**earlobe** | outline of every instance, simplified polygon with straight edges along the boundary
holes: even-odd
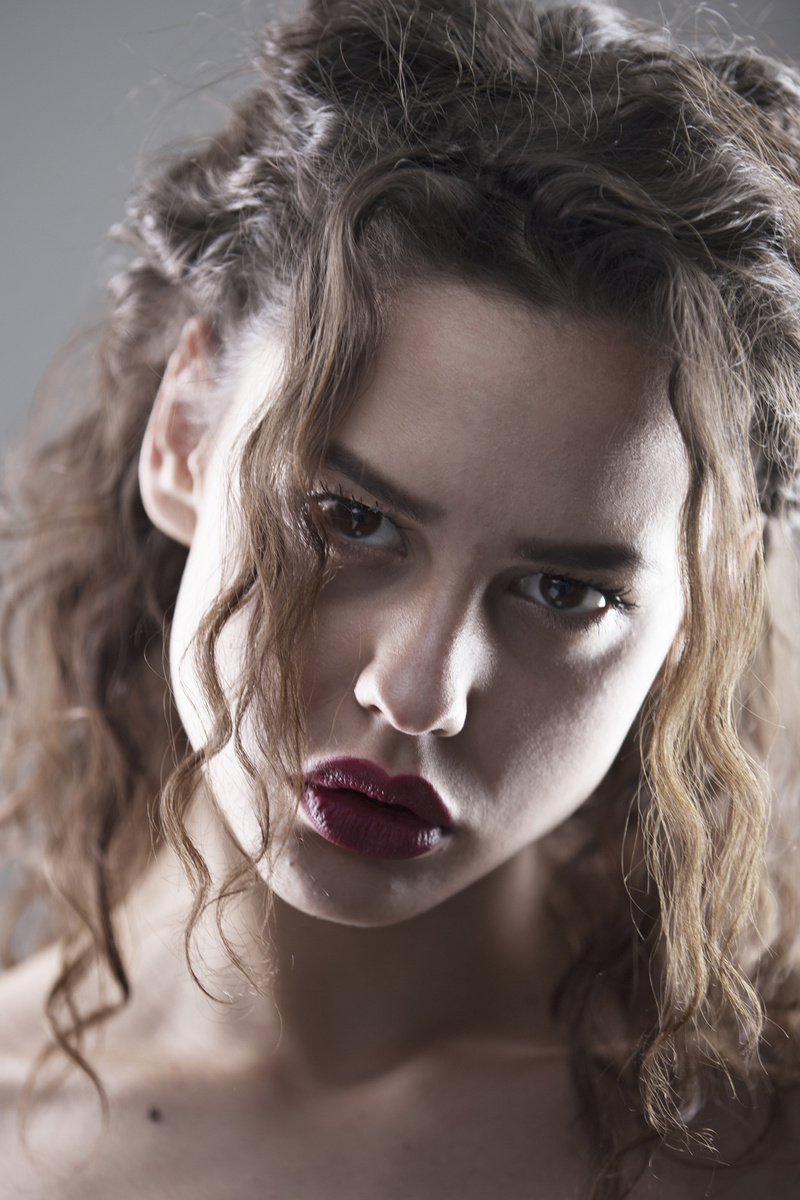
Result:
[[[169,359],[144,435],[139,462],[139,485],[145,510],[156,527],[183,545],[191,544],[198,516],[203,484],[202,457],[204,439],[208,431],[208,410],[210,337],[207,325],[201,317],[193,317],[183,327],[178,344]]]

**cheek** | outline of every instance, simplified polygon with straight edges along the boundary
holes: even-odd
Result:
[[[207,739],[210,722],[210,717],[197,674],[195,651],[195,636],[204,612],[213,595],[206,596],[201,575],[200,557],[191,549],[182,578],[171,625],[169,655],[172,692],[184,728],[193,748],[199,749]]]
[[[354,689],[361,663],[361,633],[355,618],[345,620],[333,619],[327,615],[323,606],[317,613],[314,629],[309,636],[304,656],[301,677],[301,690],[308,723],[309,733],[313,742],[315,727],[323,722],[331,723],[337,711],[350,696],[355,704]]]
[[[651,621],[646,629],[629,633],[611,650],[602,655],[591,646],[560,660],[547,653],[547,639],[540,640],[536,654],[497,654],[497,668],[489,684],[469,697],[467,721],[460,735],[419,748],[422,760],[435,755],[429,762],[439,781],[441,771],[455,795],[467,797],[478,825],[505,829],[512,839],[524,842],[543,835],[571,814],[595,791],[612,765],[653,684],[677,630],[680,615],[675,610]],[[322,613],[302,680],[312,752],[322,752],[338,743],[354,750],[368,731],[369,717],[355,701],[353,689],[360,667],[361,630],[355,616],[346,623]],[[498,805],[502,806],[505,821],[497,825]]]
[[[571,640],[539,625],[498,632],[491,676],[469,694],[466,721],[462,732],[450,738],[422,737],[415,751],[421,772],[432,779],[478,837],[482,855],[499,862],[556,828],[588,799],[607,775],[655,680],[679,628],[683,608],[676,577],[650,597],[648,610],[613,618],[615,624],[590,630]],[[363,711],[353,691],[368,647],[374,642],[388,611],[354,603],[346,606],[321,603],[302,681],[312,756],[334,750],[356,752],[375,743],[377,715]]]
[[[170,672],[175,702],[191,744],[196,750],[206,742],[211,728],[211,716],[197,669],[197,635],[203,621],[220,596],[224,586],[233,578],[238,564],[235,548],[241,544],[240,513],[230,498],[233,494],[224,463],[213,458],[208,464],[203,499],[179,589],[170,630]],[[219,642],[216,660],[218,675],[223,688],[230,694],[244,667],[242,648],[244,644],[243,613],[239,612],[224,626]]]
[[[487,797],[504,796],[527,839],[543,835],[573,813],[593,794],[608,772],[653,685],[676,631],[678,618],[618,647],[616,651],[582,664],[572,663],[569,668],[540,662],[536,671],[509,672],[507,683],[474,700],[470,732],[471,767],[481,780]]]

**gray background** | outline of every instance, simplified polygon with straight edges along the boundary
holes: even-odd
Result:
[[[0,446],[4,445],[21,420],[47,362],[70,333],[85,325],[98,311],[112,263],[105,233],[122,215],[130,183],[139,168],[165,142],[222,124],[225,98],[246,85],[248,53],[254,33],[269,13],[297,5],[296,0],[208,0],[201,10],[199,0],[0,0],[0,364]],[[743,0],[738,4],[720,0],[713,7],[634,0],[626,6],[650,17],[663,16],[690,32],[694,26],[735,32],[788,55],[800,55],[800,5],[797,0]]]

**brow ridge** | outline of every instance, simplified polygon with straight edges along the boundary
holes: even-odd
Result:
[[[344,475],[358,486],[365,489],[380,502],[392,508],[397,514],[420,524],[430,524],[444,515],[440,506],[413,496],[398,484],[392,481],[354,452],[334,442],[328,446],[324,461],[326,467]]]
[[[554,542],[537,540],[520,543],[515,547],[515,556],[542,565],[547,564],[566,570],[588,571],[595,570],[623,570],[627,572],[647,570],[649,564],[641,552],[630,543],[576,542],[560,541]]]
[[[647,561],[637,548],[627,543],[577,542],[538,540],[519,542],[514,548],[513,555],[518,559],[565,571],[622,570],[627,572],[640,571],[648,567]],[[412,495],[371,465],[358,454],[336,442],[332,442],[327,449],[323,466],[345,476],[355,485],[368,491],[377,501],[390,507],[395,513],[419,524],[430,524],[443,516],[443,510],[440,506]]]

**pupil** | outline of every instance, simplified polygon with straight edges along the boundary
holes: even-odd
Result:
[[[376,514],[360,504],[348,504],[341,502],[336,506],[336,525],[341,533],[352,538],[360,538],[368,536],[376,530],[380,522],[380,517]]]
[[[543,576],[540,586],[541,591],[546,600],[555,607],[563,609],[569,609],[579,606],[585,599],[587,590],[584,586],[575,584],[565,579],[561,579],[549,576]]]

